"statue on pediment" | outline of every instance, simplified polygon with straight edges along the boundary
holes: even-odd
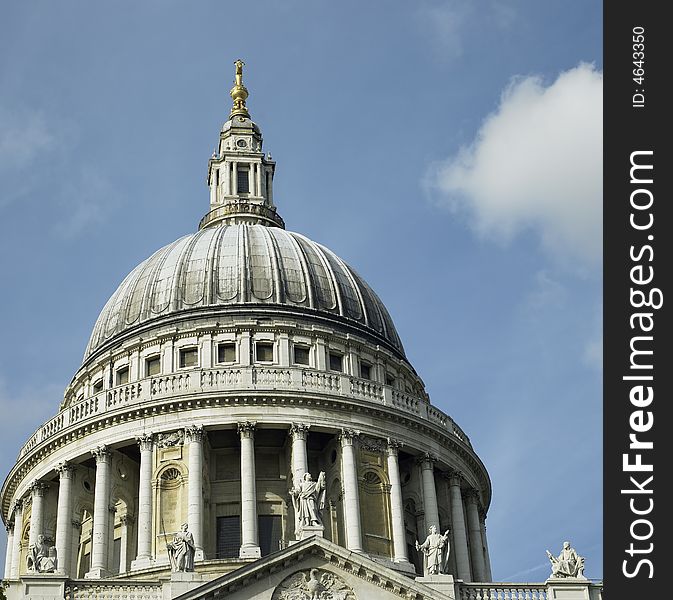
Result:
[[[313,481],[311,474],[307,471],[290,491],[295,511],[295,522],[297,531],[301,531],[304,527],[319,526],[323,526],[321,512],[324,507],[325,499],[325,473],[321,471],[316,481]]]
[[[57,567],[56,547],[47,545],[45,536],[41,534],[37,537],[37,542],[29,547],[28,553],[26,559],[26,566],[28,571],[40,573],[52,573],[56,571]]]
[[[188,523],[183,523],[180,531],[175,534],[172,541],[166,545],[172,572],[190,572],[194,571],[195,544],[192,533],[188,531]]]

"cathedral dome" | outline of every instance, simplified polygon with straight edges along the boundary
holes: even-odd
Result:
[[[151,322],[193,317],[195,312],[216,310],[237,311],[255,311],[259,309],[309,315],[341,323],[369,334],[403,357],[403,347],[389,314],[382,302],[356,271],[327,248],[297,233],[258,224],[226,224],[215,227],[207,227],[163,247],[135,268],[124,280],[106,304],[97,320],[85,353],[85,360],[124,334]]]

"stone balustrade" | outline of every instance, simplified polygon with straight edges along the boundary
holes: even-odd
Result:
[[[65,587],[64,600],[162,600],[163,596],[162,585],[154,582],[136,582],[132,583],[108,580],[98,581],[90,581],[83,580],[69,582]]]
[[[546,584],[518,583],[461,583],[459,600],[548,600]]]
[[[37,445],[47,441],[67,427],[89,421],[114,410],[158,399],[178,398],[194,393],[264,390],[302,389],[341,397],[360,399],[391,407],[424,418],[446,430],[469,446],[469,439],[450,417],[421,398],[400,391],[374,381],[341,374],[298,368],[271,368],[254,366],[250,367],[198,369],[160,376],[150,377],[104,390],[70,405],[39,428],[22,448],[18,457],[23,457],[34,449]]]

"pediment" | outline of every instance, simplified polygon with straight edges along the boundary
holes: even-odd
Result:
[[[390,568],[363,555],[353,553],[322,538],[310,538],[216,579],[180,596],[175,600],[291,600],[444,600],[446,596]]]

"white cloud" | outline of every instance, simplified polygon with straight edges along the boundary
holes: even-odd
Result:
[[[42,113],[29,111],[11,112],[0,107],[0,168],[4,170],[12,168],[23,168],[36,158],[39,152],[47,149],[53,143],[54,139],[47,126],[46,121]]]
[[[485,119],[473,142],[445,161],[435,164],[430,170],[425,184],[440,202],[454,211],[466,211],[475,230],[482,236],[507,241],[523,231],[534,231],[546,251],[563,263],[573,262],[582,268],[600,265],[602,250],[602,72],[585,63],[562,73],[551,85],[545,85],[539,77],[515,78],[503,93],[497,110]]]

